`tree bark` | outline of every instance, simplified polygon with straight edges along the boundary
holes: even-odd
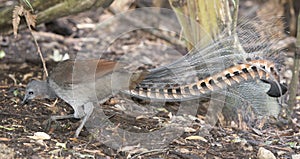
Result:
[[[31,4],[37,16],[37,24],[40,24],[46,22],[62,17],[78,13],[94,8],[102,7],[105,8],[109,6],[115,0],[79,0],[81,1],[75,0],[50,0],[52,1],[44,0],[36,0],[31,2]],[[16,5],[11,5],[13,6],[5,7],[4,9],[0,10],[0,33],[3,34],[7,34],[12,32],[12,18],[13,10]],[[24,23],[22,23],[20,28],[24,27]],[[22,4],[25,8],[26,8],[26,4]],[[26,9],[30,10],[28,7]]]

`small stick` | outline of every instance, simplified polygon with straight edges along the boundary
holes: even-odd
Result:
[[[295,107],[296,100],[296,96],[298,88],[299,76],[300,58],[300,13],[298,16],[298,23],[297,36],[296,49],[294,57],[294,60],[293,73],[291,81],[289,90],[290,90],[288,105],[289,105],[288,110],[289,111],[288,114],[290,116],[292,112],[294,105]]]
[[[30,30],[30,32],[34,40],[34,42],[36,46],[38,52],[42,62],[43,66],[44,74],[45,72],[43,79],[47,79],[45,78],[48,77],[48,72],[47,70],[45,61],[41,52],[41,50],[38,43],[37,42],[37,41],[34,35],[30,25],[28,21],[27,22],[27,18],[25,18],[26,20],[27,25],[29,30]]]

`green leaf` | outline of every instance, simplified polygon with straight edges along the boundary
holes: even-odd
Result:
[[[14,128],[10,127],[12,128],[1,126],[0,124],[0,129],[4,129],[9,131],[14,130],[16,129]]]
[[[288,145],[293,148],[297,146],[297,142],[287,142]]]
[[[20,93],[19,92],[18,90],[14,90],[13,92],[14,96],[16,96]]]

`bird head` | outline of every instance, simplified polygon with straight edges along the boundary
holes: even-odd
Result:
[[[24,104],[29,100],[34,99],[38,99],[51,98],[55,97],[55,93],[51,90],[47,82],[48,81],[46,81],[33,80],[29,82],[26,88],[25,95],[24,100],[23,98],[22,104]]]

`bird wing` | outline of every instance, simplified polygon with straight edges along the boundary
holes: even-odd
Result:
[[[121,74],[126,75],[131,74],[130,77],[130,87],[135,87],[136,84],[143,80],[148,73],[147,71],[141,71],[133,73],[130,73],[124,69],[124,64],[118,62],[105,60],[101,59],[102,60],[68,60],[61,62],[51,71],[50,76],[49,78],[53,81],[58,85],[65,87],[65,88],[70,87],[75,84],[82,83],[87,83],[92,82],[105,76],[110,75],[113,73]]]

